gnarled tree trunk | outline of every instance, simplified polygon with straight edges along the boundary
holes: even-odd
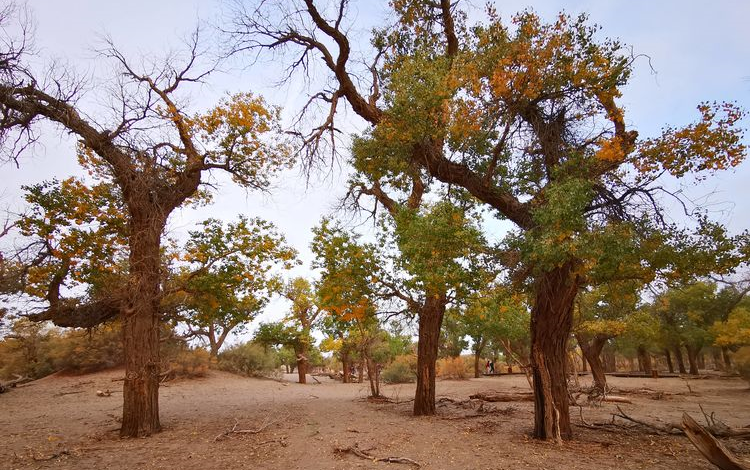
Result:
[[[687,372],[684,362],[681,350],[679,345],[675,345],[677,346],[674,346],[673,351],[678,367],[679,373],[684,374],[688,373]]]
[[[669,372],[674,374],[674,367],[669,349],[665,348],[663,352],[665,356]]]
[[[593,339],[588,340],[580,335],[576,335],[584,357],[584,362],[588,362],[591,367],[592,376],[594,381],[594,388],[600,393],[604,393],[607,387],[605,374],[603,365],[600,358],[602,350],[607,341],[606,337],[597,334]]]
[[[653,370],[652,363],[650,355],[643,345],[638,345],[637,351],[640,369],[648,376],[651,376]]]
[[[158,398],[159,378],[159,318],[158,314],[160,275],[160,239],[167,217],[159,217],[159,209],[151,207],[139,207],[137,211],[131,208],[130,239],[130,267],[128,293],[129,297],[124,305],[123,314],[123,346],[125,358],[125,377],[123,391],[124,398],[122,424],[120,435],[124,437],[135,437],[149,435],[160,430]]]
[[[446,297],[444,293],[438,296],[428,295],[419,315],[419,324],[417,354],[417,384],[413,412],[415,416],[435,414],[435,394],[436,362],[438,354],[438,346],[442,322],[446,307]]]
[[[699,375],[698,360],[698,355],[701,348],[689,345],[686,345],[687,354],[688,358],[689,366],[689,373],[692,375]]]
[[[534,437],[541,439],[570,439],[572,435],[569,412],[567,381],[565,371],[568,339],[572,328],[572,315],[573,305],[578,289],[578,281],[573,271],[574,263],[569,261],[561,266],[546,272],[537,279],[535,288],[536,296],[531,315],[531,361],[535,399],[535,416]]]

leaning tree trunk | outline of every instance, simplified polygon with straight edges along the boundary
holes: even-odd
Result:
[[[438,353],[438,346],[441,326],[446,306],[446,297],[444,293],[438,296],[428,295],[419,315],[419,324],[417,354],[417,385],[413,412],[415,416],[435,414],[435,394],[436,364]]]
[[[674,345],[674,350],[673,350],[678,367],[679,373],[684,374],[688,373],[687,372],[684,362],[681,350],[679,345],[675,346]]]
[[[573,271],[574,263],[569,261],[563,265],[546,272],[538,278],[535,287],[535,300],[531,315],[531,364],[533,376],[535,407],[535,416],[534,437],[541,439],[568,439],[572,437],[569,410],[567,382],[565,371],[568,339],[572,328],[572,317],[573,305],[578,289],[577,279]]]
[[[158,314],[160,275],[160,238],[166,219],[158,219],[158,209],[142,209],[136,213],[131,207],[128,299],[124,303],[123,316],[123,345],[125,360],[125,377],[123,389],[123,413],[120,433],[121,437],[134,437],[150,435],[160,430],[158,398],[159,378],[159,318]]]
[[[698,355],[701,348],[688,345],[686,345],[687,354],[688,358],[689,366],[689,374],[694,375],[699,375],[698,360]]]
[[[643,345],[638,345],[637,351],[639,363],[642,369],[646,376],[651,376],[653,371],[652,363],[650,355],[646,349]]]
[[[674,373],[674,366],[672,360],[670,351],[666,348],[663,350],[665,356],[669,372],[670,373]]]
[[[591,367],[592,376],[594,381],[594,389],[602,395],[607,389],[606,378],[603,365],[601,361],[600,356],[607,339],[599,336],[597,336],[590,342],[581,337],[577,336],[578,341],[584,357],[584,362],[588,362]]]

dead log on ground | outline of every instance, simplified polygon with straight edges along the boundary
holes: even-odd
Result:
[[[480,392],[469,396],[470,399],[476,399],[489,402],[503,402],[526,401],[533,401],[534,397],[533,393],[522,392],[518,393],[481,392]]]
[[[34,380],[27,376],[22,376],[16,375],[14,380],[9,381],[4,383],[0,383],[0,393],[3,393],[9,391],[9,389],[14,388],[24,383]]]
[[[412,465],[416,467],[421,467],[421,464],[411,459],[403,457],[375,457],[358,448],[357,444],[353,445],[355,446],[343,448],[335,448],[333,452],[340,453],[351,453],[361,458],[374,462],[399,463]]]
[[[686,413],[684,413],[682,422],[684,431],[687,437],[705,458],[710,462],[718,467],[722,470],[750,470],[750,468],[741,462],[727,449],[707,430],[701,426]]]

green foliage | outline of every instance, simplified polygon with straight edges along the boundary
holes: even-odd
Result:
[[[750,345],[750,309],[743,307],[739,307],[732,310],[728,317],[725,321],[716,321],[710,328],[709,333],[713,336],[715,345],[720,346],[731,346],[733,347]]]
[[[409,354],[396,357],[393,361],[382,370],[381,375],[381,379],[386,383],[394,384],[403,383],[410,383],[416,381],[416,356]]]
[[[222,370],[252,377],[270,376],[284,361],[275,350],[264,346],[256,342],[247,342],[229,347],[218,356],[218,367]],[[286,354],[293,359],[293,355]],[[286,356],[287,363],[290,358]]]
[[[273,224],[257,218],[251,219],[241,216],[237,222],[225,224],[215,218],[203,221],[201,230],[192,231],[182,254],[174,253],[173,258],[180,258],[185,262],[170,280],[174,293],[163,302],[178,312],[174,320],[187,323],[194,334],[208,338],[213,350],[217,350],[230,331],[238,331],[254,318],[266,305],[272,295],[282,291],[283,283],[275,269],[291,269],[296,263],[297,252],[286,245],[284,237],[277,232]]]
[[[424,296],[436,295],[449,291],[455,291],[456,298],[465,298],[471,290],[482,282],[482,277],[477,275],[481,255],[486,251],[484,238],[474,222],[464,210],[448,202],[441,202],[428,207],[421,211],[400,210],[394,219],[395,227],[394,233],[400,255],[397,261],[399,267],[411,278],[404,282],[409,288],[422,292]]]
[[[100,290],[112,289],[108,282],[114,273],[122,271],[128,229],[119,192],[113,184],[105,183],[88,186],[78,179],[70,178],[60,182],[56,180],[23,187],[29,208],[18,221],[18,229],[28,244],[27,251],[33,253],[35,261],[28,260],[25,270],[25,281],[22,288],[25,293],[41,298],[47,298],[50,284],[57,282],[71,288],[85,286]]]

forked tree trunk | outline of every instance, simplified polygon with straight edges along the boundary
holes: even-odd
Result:
[[[414,416],[435,415],[435,394],[436,362],[438,354],[438,346],[441,326],[446,306],[446,297],[444,293],[438,296],[428,296],[419,314],[419,324],[417,354],[417,384],[413,412]]]
[[[684,362],[681,350],[679,346],[674,346],[673,350],[678,367],[679,373],[684,374],[688,373],[687,372]]]
[[[368,370],[368,379],[370,384],[371,392],[371,397],[376,398],[380,397],[379,388],[379,379],[378,375],[377,366],[373,360],[368,357],[366,361]]]
[[[669,372],[674,374],[674,366],[672,361],[671,354],[669,350],[665,348],[664,353],[666,360]]]
[[[577,280],[573,272],[574,263],[568,262],[563,265],[546,272],[538,278],[535,287],[535,300],[531,315],[531,364],[532,368],[535,404],[535,416],[534,437],[541,439],[568,439],[572,437],[569,410],[567,382],[565,371],[568,339],[572,328],[572,310],[578,287]]]
[[[688,358],[689,366],[689,374],[694,375],[698,375],[699,373],[698,362],[697,362],[699,351],[700,353],[700,348],[688,345],[686,345],[687,354]]]
[[[641,365],[643,371],[647,376],[651,376],[653,370],[652,363],[650,355],[643,345],[639,345],[637,349],[638,356],[640,365]]]
[[[600,393],[604,393],[607,387],[605,374],[603,365],[601,361],[600,356],[607,339],[603,337],[597,336],[591,341],[576,335],[584,357],[584,362],[588,362],[591,367],[592,376],[594,381],[594,389]]]
[[[123,413],[120,433],[121,437],[132,437],[147,436],[160,430],[158,398],[159,378],[159,319],[158,312],[160,277],[160,239],[166,218],[158,219],[156,210],[146,210],[134,214],[131,208],[129,269],[129,294],[123,309],[123,345],[125,360],[125,378],[123,388]]]

